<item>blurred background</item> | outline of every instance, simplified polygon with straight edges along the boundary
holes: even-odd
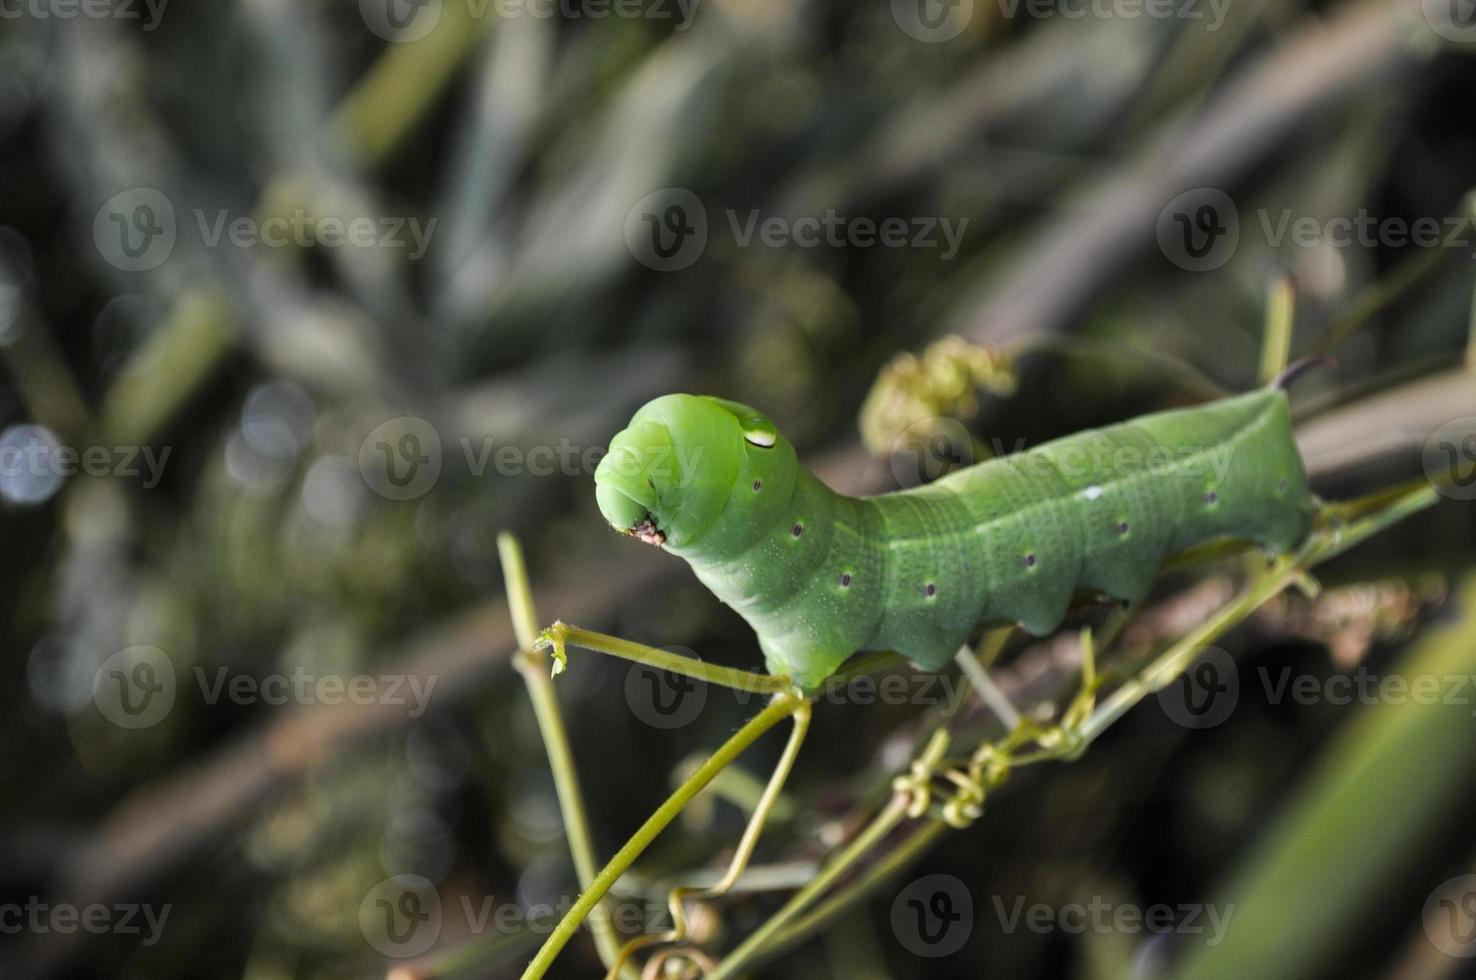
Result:
[[[1476,15],[1469,0],[1273,3],[1266,0],[906,0],[860,5],[789,0],[0,0],[0,779],[0,977],[515,976],[578,890],[543,745],[519,674],[494,535],[511,529],[525,546],[539,615],[758,669],[752,632],[672,558],[610,532],[595,509],[591,473],[608,439],[647,398],[675,390],[718,394],[763,408],[837,489],[876,493],[1082,428],[1255,385],[1269,310],[1296,299],[1288,351],[1338,357],[1295,389],[1300,441],[1319,492],[1347,497],[1476,456],[1469,191],[1476,182]],[[970,830],[951,834],[824,932],[759,971],[771,977],[1476,977],[1476,697],[1475,488],[1468,479],[1437,506],[1323,568],[1320,597],[1282,597],[1222,640],[1232,693],[1205,716],[1149,700],[1077,762],[1022,771]],[[724,692],[679,690],[622,662],[576,652],[556,685],[592,816],[595,852],[608,857],[698,759],[758,709]],[[860,824],[948,691],[908,678],[905,698],[825,702],[759,859],[793,887]],[[783,739],[771,735],[657,843],[619,893],[652,930],[673,875],[720,866]],[[1170,575],[1127,639],[1143,650],[1172,641],[1232,594],[1235,565]],[[1058,701],[1075,683],[1068,639],[1013,643],[996,672],[1023,707]],[[723,901],[714,947],[731,946],[781,903],[783,891]],[[957,911],[934,929],[909,921],[908,902],[944,891]],[[553,975],[599,975],[593,943],[581,932]],[[1378,685],[1435,677],[1431,704]]]

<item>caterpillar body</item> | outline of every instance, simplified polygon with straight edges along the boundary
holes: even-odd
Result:
[[[770,673],[786,675],[804,690],[814,690],[857,650],[895,650],[926,670],[942,668],[982,622],[1013,621],[1039,636],[1059,626],[1077,589],[1091,589],[1128,602],[1147,595],[1165,556],[1222,536],[1250,540],[1273,552],[1287,552],[1305,537],[1316,507],[1292,435],[1286,394],[1275,385],[1194,408],[1158,412],[1121,424],[1086,431],[960,470],[925,486],[857,499],[833,492],[797,462],[794,450],[766,417],[745,405],[705,396],[667,395],[646,404],[615,438],[595,474],[599,507],[612,526],[687,559],[702,583],[754,628]]]

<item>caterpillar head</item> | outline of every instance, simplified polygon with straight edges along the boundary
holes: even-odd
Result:
[[[607,521],[618,530],[652,544],[679,550],[694,543],[717,526],[741,478],[747,486],[773,467],[779,435],[766,417],[745,405],[705,396],[676,394],[659,397],[638,410],[628,426],[612,439],[609,451],[595,471],[598,504]]]

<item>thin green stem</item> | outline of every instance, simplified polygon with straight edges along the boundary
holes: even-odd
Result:
[[[792,948],[825,928],[884,883],[909,865],[950,828],[943,820],[930,819],[913,827],[896,847],[855,879],[836,889],[834,893],[779,934],[770,948],[752,965],[757,965]]]
[[[1208,398],[1219,398],[1228,394],[1227,389],[1187,361],[1148,346],[1075,336],[1070,338],[1031,335],[1005,345],[1004,350],[1012,363],[1031,353],[1048,353],[1068,357],[1102,357],[1117,360],[1132,361],[1135,366],[1152,365],[1160,369],[1165,377],[1172,378],[1189,390]]]
[[[536,651],[538,620],[520,544],[513,535],[505,532],[498,535],[497,542],[514,633],[520,649],[513,661],[526,686],[549,759],[562,819],[580,889],[588,888],[596,876],[597,864],[585,806],[576,768],[561,713],[543,655]],[[603,904],[593,910],[590,919],[596,947],[603,963],[608,967],[619,957],[620,940]],[[632,969],[622,972],[626,980],[637,980],[638,974]]]
[[[549,647],[560,665],[566,660],[566,646],[570,645],[591,651],[613,656],[735,690],[758,694],[776,694],[789,691],[793,685],[789,678],[746,671],[704,663],[696,659],[556,621],[539,636],[539,647]],[[556,664],[553,672],[558,673],[562,668]]]
[[[1259,374],[1261,384],[1269,384],[1285,371],[1289,359],[1294,320],[1294,309],[1295,295],[1290,277],[1283,272],[1274,278],[1268,291]]]
[[[958,652],[955,657],[964,674],[982,700],[991,710],[1003,725],[1006,731],[1012,730],[1020,724],[1021,716],[1005,694],[992,680],[969,646],[965,645]]]
[[[894,795],[888,804],[852,842],[808,884],[794,895],[781,909],[718,964],[717,968],[705,980],[722,980],[751,965],[752,960],[767,953],[766,945],[804,912],[806,908],[862,857],[876,846],[905,816],[908,803],[906,795]]]
[[[625,945],[610,971],[612,976],[635,951],[653,944],[684,942],[689,934],[685,905],[686,899],[708,899],[723,896],[731,890],[747,868],[767,820],[797,759],[809,728],[812,713],[810,704],[804,700],[793,713],[793,730],[784,750],[747,825],[725,874],[715,885],[705,888],[675,887],[668,895],[668,905],[674,926],[666,933],[638,937]]]
[[[1360,292],[1347,312],[1333,321],[1307,349],[1306,356],[1318,356],[1331,353],[1377,313],[1404,295],[1424,278],[1442,266],[1451,256],[1458,254],[1456,250],[1436,248],[1432,249],[1417,249],[1413,255],[1395,267],[1390,275],[1368,286]],[[1470,227],[1470,219],[1466,218],[1463,230]]]
[[[858,677],[870,676],[891,668],[904,666],[909,663],[903,655],[890,651],[881,651],[858,656],[841,667],[827,682],[842,685]]]
[[[1329,525],[1316,529],[1298,551],[1281,559],[1250,583],[1241,594],[1175,644],[1131,680],[1114,690],[1083,724],[1080,734],[1088,744],[1142,699],[1173,681],[1196,659],[1206,645],[1305,575],[1308,569],[1343,552],[1389,526],[1439,501],[1435,488],[1425,483],[1407,488],[1378,509],[1347,524],[1342,523],[1344,515],[1362,512],[1367,502],[1356,501],[1328,507]]]
[[[523,974],[523,980],[537,980],[543,976],[580,925],[614,884],[664,829],[704,787],[762,734],[806,704],[803,698],[790,692],[779,696],[731,737],[685,782],[669,797],[626,842],[594,879],[548,937]]]
[[[1467,371],[1476,372],[1476,278],[1473,278],[1473,286],[1472,297],[1468,313],[1468,336],[1464,361]]]

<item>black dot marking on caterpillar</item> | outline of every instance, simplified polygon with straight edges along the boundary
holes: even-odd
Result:
[[[838,584],[843,589],[849,588],[852,582],[852,575],[848,572],[842,572],[838,578]]]
[[[925,597],[930,599],[935,597],[937,593],[937,588],[935,583],[928,582],[924,587],[923,592]]]
[[[792,526],[791,531],[792,537],[798,539],[803,534],[804,528],[802,523],[797,522]]]
[[[1024,564],[1026,568],[1035,568],[1038,559],[1034,553],[1030,553],[1024,556]]]
[[[1211,490],[1204,494],[1204,501],[1207,505],[1214,506],[1218,501],[1218,495],[1216,491]]]
[[[752,488],[753,492],[758,493],[762,488],[762,480],[757,479],[753,481]]]
[[[1129,522],[1125,521],[1119,521],[1116,526],[1117,533],[1121,536],[1127,534],[1129,530]]]

